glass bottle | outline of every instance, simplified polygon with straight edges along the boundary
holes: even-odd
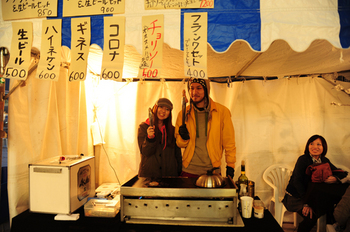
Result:
[[[248,195],[248,178],[245,173],[245,162],[246,161],[242,160],[241,165],[241,174],[238,179],[239,196],[244,196]]]

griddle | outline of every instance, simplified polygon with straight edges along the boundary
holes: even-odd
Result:
[[[191,225],[196,226],[213,226],[240,227],[244,225],[237,208],[237,190],[230,179],[224,177],[224,185],[218,188],[204,188],[198,187],[195,185],[197,178],[170,177],[158,178],[147,178],[135,176],[127,182],[121,186],[121,220],[127,223],[144,224]],[[151,186],[150,182],[157,182],[158,186]]]

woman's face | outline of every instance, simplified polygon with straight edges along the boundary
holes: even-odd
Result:
[[[309,151],[311,155],[315,158],[319,158],[319,157],[322,153],[323,151],[323,147],[322,142],[320,138],[319,138],[315,140],[309,144]]]
[[[159,106],[157,111],[157,115],[158,119],[163,121],[164,120],[168,118],[170,113],[170,109],[164,106]]]

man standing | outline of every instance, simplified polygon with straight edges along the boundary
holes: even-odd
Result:
[[[209,170],[213,168],[219,168],[217,172],[220,173],[221,160],[223,152],[225,151],[226,165],[226,176],[230,175],[233,179],[236,159],[236,150],[234,129],[231,118],[231,114],[228,108],[214,101],[209,97],[210,89],[209,79],[194,78],[189,80],[188,85],[188,89],[190,97],[190,105],[186,107],[185,124],[183,124],[183,113],[179,112],[176,123],[175,134],[177,145],[181,148],[185,148],[182,161],[183,163],[182,176],[195,177],[204,174]]]

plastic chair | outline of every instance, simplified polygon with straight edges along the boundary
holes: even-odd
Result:
[[[280,164],[274,164],[265,170],[263,174],[263,178],[266,183],[273,188],[274,194],[271,200],[275,205],[275,218],[278,223],[282,227],[284,215],[287,210],[282,202],[285,194],[285,190],[289,182],[290,177],[292,174],[292,170],[285,166]],[[322,215],[317,222],[317,232],[326,232],[326,215]],[[296,212],[293,212],[294,220],[294,226],[297,227],[298,223],[298,216]],[[338,168],[348,171],[348,169],[340,165]]]
[[[273,188],[274,192],[273,196],[271,199],[272,202],[274,202],[275,208],[275,218],[278,223],[282,228],[284,214],[287,210],[283,204],[282,201],[284,197],[285,193],[286,186],[288,185],[290,177],[292,174],[292,170],[285,166],[280,164],[274,164],[269,167],[265,170],[263,174],[263,178],[266,183]],[[294,225],[296,228],[297,224],[297,214],[298,213],[294,212]]]

